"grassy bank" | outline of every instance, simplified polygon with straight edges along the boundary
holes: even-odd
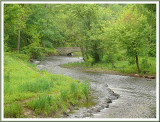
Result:
[[[138,73],[137,69],[136,64],[129,64],[128,61],[116,61],[115,63],[114,61],[116,68],[113,67],[111,63],[107,63],[101,62],[91,65],[91,63],[85,62],[77,62],[65,64],[64,63],[63,67],[74,68],[72,67],[77,67],[81,69],[81,70],[93,72],[101,72],[115,74],[121,74],[125,75],[134,74],[138,74]],[[142,72],[138,75],[155,75],[156,73],[156,58],[152,57],[149,57],[147,62],[147,66],[146,64],[143,64],[143,58],[140,58],[139,63],[140,61],[140,68]]]
[[[25,55],[19,54],[15,54],[5,53],[4,58],[4,117],[7,118],[31,117],[58,117],[62,115],[71,110],[74,106],[78,106],[85,103],[87,101],[89,92],[89,85],[86,83],[81,83],[77,80],[73,80],[72,78],[60,75],[58,75],[50,74],[44,71],[40,72],[37,70],[35,65],[34,64],[30,64],[29,65],[28,60],[30,58]]]

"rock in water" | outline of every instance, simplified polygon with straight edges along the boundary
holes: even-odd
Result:
[[[44,65],[37,65],[38,70],[40,70],[40,71],[44,69]]]
[[[33,61],[37,66],[40,62],[41,61]]]
[[[107,98],[106,101],[106,103],[112,103],[111,99]]]

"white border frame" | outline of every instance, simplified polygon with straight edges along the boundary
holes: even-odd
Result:
[[[91,119],[85,118],[25,118],[11,118],[13,119],[8,118],[4,118],[4,113],[3,109],[1,109],[1,120],[4,121],[158,121],[159,119],[159,1],[2,1],[1,4],[1,43],[1,108],[4,108],[3,107],[4,100],[3,97],[3,93],[4,83],[3,85],[4,79],[4,71],[3,73],[4,65],[4,48],[3,44],[4,40],[4,17],[3,19],[4,13],[4,4],[22,4],[20,3],[27,4],[156,4],[156,118],[117,118],[89,118]]]

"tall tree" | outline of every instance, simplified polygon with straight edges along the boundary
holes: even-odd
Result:
[[[7,27],[7,26],[13,29],[13,30],[14,31],[10,33],[14,33],[14,32],[17,33],[17,50],[19,53],[20,47],[20,32],[22,28],[25,28],[28,15],[29,11],[30,11],[28,7],[28,5],[24,5],[12,4],[6,4],[4,8],[5,8],[4,11],[4,19],[5,23],[4,21],[4,26]],[[11,31],[7,29],[9,28],[6,28],[5,28],[5,32],[7,35],[7,32]],[[10,39],[11,42],[11,37],[9,37]],[[14,36],[16,36],[15,34]]]
[[[119,33],[119,39],[122,43],[126,49],[128,51],[126,52],[129,57],[134,57],[135,59],[136,64],[138,72],[140,73],[141,72],[139,64],[139,60],[138,56],[143,53],[144,53],[146,47],[147,49],[148,47],[148,43],[147,42],[149,34],[150,27],[147,21],[147,19],[145,15],[141,14],[139,14],[137,7],[135,5],[131,5],[126,8],[121,15],[119,20],[117,22],[117,29]]]

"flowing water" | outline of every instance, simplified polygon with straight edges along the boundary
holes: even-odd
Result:
[[[92,92],[93,101],[97,104],[88,108],[83,107],[79,108],[68,115],[68,118],[155,118],[156,116],[156,80],[154,79],[148,79],[137,77],[124,76],[99,73],[91,73],[78,70],[75,68],[63,68],[59,65],[70,63],[68,62],[81,62],[84,60],[80,57],[75,57],[55,56],[50,56],[52,57],[47,57],[36,66],[40,70],[45,70],[51,73],[56,74],[61,74],[67,76],[69,76],[75,79],[85,80],[89,81]]]

